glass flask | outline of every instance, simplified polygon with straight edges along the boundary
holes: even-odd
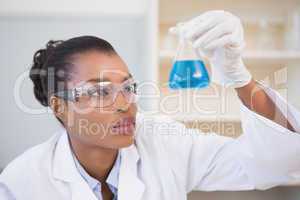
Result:
[[[169,87],[172,89],[177,89],[200,88],[204,88],[208,86],[210,82],[210,79],[206,68],[204,63],[199,54],[192,46],[191,41],[187,40],[180,36],[179,37],[179,43],[176,55],[173,61],[173,65],[169,77]]]

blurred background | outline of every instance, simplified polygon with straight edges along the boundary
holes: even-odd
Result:
[[[59,126],[49,110],[42,108],[34,98],[31,83],[27,76],[34,52],[45,45],[49,39],[67,39],[71,37],[83,35],[94,35],[107,40],[112,44],[127,63],[135,78],[140,82],[150,81],[160,86],[158,91],[151,88],[144,88],[142,92],[139,106],[141,111],[151,114],[165,114],[191,127],[198,128],[205,132],[215,131],[219,134],[237,138],[241,133],[239,106],[239,101],[232,89],[224,89],[212,83],[209,88],[200,90],[172,91],[167,87],[168,79],[177,47],[177,38],[168,34],[168,28],[179,22],[183,22],[208,10],[216,9],[227,10],[241,18],[244,26],[247,45],[243,57],[247,66],[255,78],[274,88],[280,93],[291,103],[300,109],[300,0],[217,0],[206,1],[202,0],[112,0],[108,1],[100,0],[75,1],[67,0],[40,1],[36,0],[19,1],[15,0],[0,0],[0,64],[1,110],[3,114],[1,118],[0,151],[0,169],[5,167],[11,160],[28,148],[49,138]],[[265,191],[237,192],[193,192],[189,195],[189,199],[218,200],[300,200],[300,186],[289,187],[280,187]],[[195,95],[199,97],[195,102],[191,97]],[[170,98],[174,95],[181,98]]]

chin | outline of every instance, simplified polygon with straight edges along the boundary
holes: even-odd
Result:
[[[135,140],[134,137],[130,136],[121,136],[123,137],[120,142],[118,146],[120,147],[118,148],[124,148],[129,146],[133,144]]]
[[[132,136],[127,136],[121,135],[123,136],[117,136],[113,137],[109,146],[111,147],[109,148],[116,149],[125,148],[130,146],[130,145],[134,144],[135,138]]]

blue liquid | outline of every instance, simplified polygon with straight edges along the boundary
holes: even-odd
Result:
[[[171,71],[169,81],[169,87],[172,89],[193,88],[204,88],[208,86],[210,81],[210,79],[207,71],[203,62],[204,61],[198,60],[181,60],[175,62]]]

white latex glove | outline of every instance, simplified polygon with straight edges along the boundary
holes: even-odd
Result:
[[[228,12],[222,11],[209,11],[185,23],[181,23],[175,27],[170,28],[170,32],[178,35],[179,34],[187,39],[192,40],[193,46],[199,54],[208,58],[212,68],[212,81],[225,86],[232,86],[235,88],[242,87],[248,84],[251,80],[251,75],[246,68],[241,57],[242,51],[245,46],[243,28],[240,19]]]

